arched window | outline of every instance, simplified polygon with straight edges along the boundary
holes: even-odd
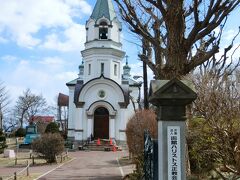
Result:
[[[91,75],[91,64],[88,64],[88,75]]]
[[[117,64],[114,64],[114,75],[117,76]]]
[[[101,75],[104,75],[104,63],[101,63]]]
[[[99,25],[99,39],[108,39],[108,24],[104,21],[102,21]]]

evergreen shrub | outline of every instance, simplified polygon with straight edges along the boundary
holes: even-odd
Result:
[[[24,137],[26,134],[26,130],[24,128],[20,128],[16,130],[18,131],[15,132],[15,136],[18,137]]]
[[[6,138],[2,130],[0,130],[0,154],[4,152],[4,150],[7,146],[6,142]]]
[[[59,133],[59,128],[58,124],[54,122],[50,122],[47,126],[45,130],[45,133]]]

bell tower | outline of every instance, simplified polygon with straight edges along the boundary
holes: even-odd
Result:
[[[85,49],[81,52],[83,57],[84,65],[84,83],[90,80],[98,77],[102,75],[107,78],[109,78],[115,81],[119,84],[121,84],[122,66],[122,60],[125,54],[122,50],[122,45],[120,39],[121,32],[122,28],[121,24],[117,18],[112,1],[113,0],[98,0],[91,15],[89,19],[86,23],[86,38]]]

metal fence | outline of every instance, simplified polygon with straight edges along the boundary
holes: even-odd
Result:
[[[147,180],[158,180],[158,147],[157,140],[154,140],[152,139],[148,130],[145,130],[144,133],[144,179]]]

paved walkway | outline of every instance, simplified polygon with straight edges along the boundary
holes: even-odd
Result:
[[[125,175],[133,171],[133,165],[126,165],[124,166],[119,163],[118,159],[122,157],[127,155],[126,152],[103,152],[99,151],[99,152],[95,151],[89,152],[79,151],[77,152],[73,152],[69,155],[75,158],[71,161],[61,166],[54,170],[50,170],[46,175],[39,178],[39,180],[54,180],[52,179],[59,180],[96,180],[120,180]]]
[[[73,179],[80,180],[111,180],[120,180],[124,176],[132,172],[134,168],[134,165],[124,164],[118,161],[120,158],[128,156],[128,152],[123,151],[119,152],[113,152],[91,151],[87,152],[83,151],[78,151],[74,152],[69,152],[69,156],[72,157],[72,160],[63,164],[58,164],[39,166],[30,167],[30,174],[35,174],[34,177],[38,176],[40,180],[73,180]],[[24,167],[0,167],[0,177],[6,177],[11,175],[15,172],[21,171]]]

